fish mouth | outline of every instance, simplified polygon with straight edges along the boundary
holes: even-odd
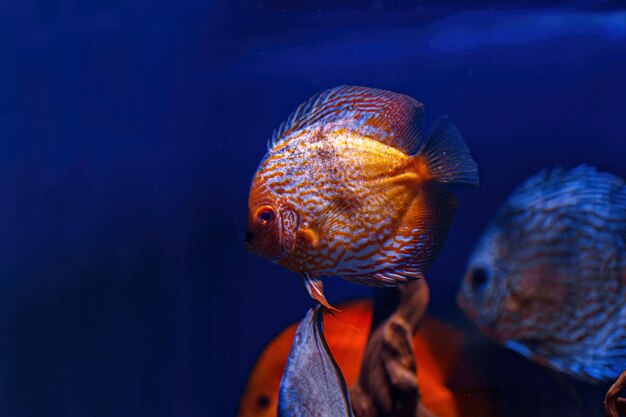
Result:
[[[504,338],[496,328],[496,327],[493,323],[489,323],[489,324],[481,326],[479,326],[479,328],[483,333],[496,342],[501,344],[505,342]]]
[[[255,249],[252,242],[255,234],[249,230],[245,230],[245,236],[242,243],[243,243],[243,247],[245,251],[250,253],[257,254],[258,254],[257,250],[255,250]]]
[[[243,247],[246,252],[253,254],[266,259],[272,262],[276,262],[285,257],[287,253],[283,249],[279,238],[279,248],[282,250],[277,255],[275,250],[271,251],[264,250],[261,246],[260,248],[257,241],[256,245],[253,241],[254,233],[247,231],[246,236],[243,241]]]
[[[461,307],[461,308],[464,313],[470,320],[475,322],[477,320],[478,316],[479,315],[475,312],[471,310],[467,310]]]
[[[467,316],[481,332],[493,340],[500,343],[504,340],[501,334],[498,329],[497,320],[491,319],[486,319],[480,316],[478,312],[470,310],[464,312]]]
[[[497,318],[485,318],[480,315],[478,310],[472,307],[471,302],[467,298],[460,294],[457,297],[457,304],[470,321],[484,334],[493,340],[500,343],[503,341],[503,337],[497,329]]]
[[[247,230],[246,229],[245,234],[243,241],[244,250],[251,252],[250,245],[252,240],[254,236],[254,233],[249,230]]]
[[[464,312],[466,316],[472,320],[475,320],[477,317],[477,312],[470,308],[470,304],[469,302],[462,292],[458,292],[456,299],[457,306]]]

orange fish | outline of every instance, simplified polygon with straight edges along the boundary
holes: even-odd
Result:
[[[456,207],[456,198],[444,185],[478,185],[477,167],[459,133],[446,117],[439,118],[425,138],[420,137],[423,115],[423,105],[410,97],[387,91],[363,87],[342,86],[320,93],[301,105],[274,133],[268,150],[253,179],[250,192],[246,245],[248,250],[302,275],[309,295],[320,303],[328,307],[320,277],[337,275],[360,284],[391,286],[421,278],[442,247]]]
[[[446,384],[454,375],[462,358],[462,345],[464,339],[462,333],[431,318],[425,317],[413,339],[417,365],[417,374],[422,404],[439,417],[495,417],[497,414],[494,407],[495,402],[491,393],[476,387],[461,391],[449,389]],[[285,368],[297,325],[297,323],[288,327],[267,345],[257,361],[250,375],[240,403],[238,417],[268,417],[277,415],[279,384]],[[327,344],[349,387],[357,381],[372,321],[372,301],[354,301],[342,305],[338,320],[327,314],[324,323],[324,332]]]

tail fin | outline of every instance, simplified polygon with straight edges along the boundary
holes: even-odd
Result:
[[[420,144],[416,154],[426,164],[429,173],[433,180],[443,184],[465,186],[478,186],[479,180],[477,166],[460,134],[449,119],[444,116],[437,120],[426,137]]]

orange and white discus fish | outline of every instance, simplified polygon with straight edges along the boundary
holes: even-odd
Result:
[[[320,277],[338,275],[348,280],[366,285],[393,286],[421,278],[442,247],[455,210],[456,198],[445,185],[478,185],[477,166],[459,133],[446,117],[439,118],[424,139],[420,135],[423,117],[423,105],[410,97],[388,91],[364,87],[342,86],[318,94],[298,107],[274,133],[251,185],[246,245],[248,250],[302,275],[309,295],[328,308]]]

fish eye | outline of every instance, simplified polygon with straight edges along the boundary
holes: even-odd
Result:
[[[275,211],[272,207],[268,206],[265,206],[260,208],[257,214],[257,219],[260,224],[264,226],[272,224],[274,222],[276,215]]]
[[[259,408],[259,409],[263,410],[269,406],[270,404],[270,398],[266,395],[260,395],[257,399],[257,405]]]
[[[472,290],[477,291],[483,289],[488,282],[490,277],[488,272],[484,267],[479,267],[473,269],[470,273],[468,280],[470,286]]]

